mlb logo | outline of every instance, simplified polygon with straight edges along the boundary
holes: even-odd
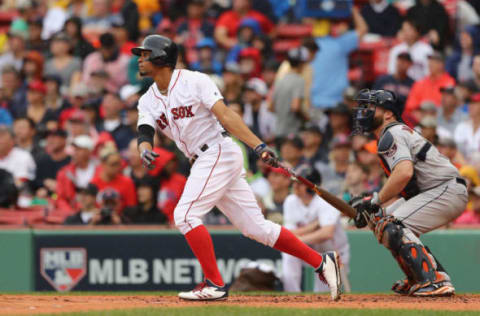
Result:
[[[62,292],[71,290],[86,274],[86,268],[87,254],[85,248],[42,248],[40,251],[40,271],[42,276],[58,291]]]

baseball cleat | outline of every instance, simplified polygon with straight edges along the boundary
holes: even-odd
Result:
[[[321,266],[315,271],[319,274],[319,278],[329,286],[330,291],[332,300],[336,301],[340,299],[341,289],[341,281],[339,265],[339,259],[338,254],[334,251],[330,251],[322,254],[323,260]]]
[[[228,291],[226,288],[226,286],[222,287],[217,286],[208,280],[200,284],[194,289],[190,291],[186,292],[180,292],[178,295],[179,298],[184,300],[199,301],[203,301],[226,300],[228,297]]]
[[[411,292],[410,295],[420,297],[439,297],[450,296],[454,295],[455,291],[455,289],[451,283],[447,281],[445,282],[433,283],[433,284],[420,288]]]

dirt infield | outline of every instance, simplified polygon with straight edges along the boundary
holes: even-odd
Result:
[[[129,295],[6,295],[0,295],[0,315],[30,315],[35,314],[106,310],[138,308],[143,307],[175,307],[215,305],[227,306],[272,307],[313,308],[362,308],[377,309],[381,308],[400,309],[458,310],[480,310],[480,295],[465,294],[447,298],[421,298],[405,297],[394,295],[344,295],[341,301],[337,302],[330,301],[327,295],[283,295],[279,296],[267,295],[258,295],[254,296],[236,295],[231,296],[228,301],[218,302],[188,302],[180,301],[176,296]]]

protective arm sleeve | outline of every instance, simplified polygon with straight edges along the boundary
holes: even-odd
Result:
[[[139,146],[142,142],[148,142],[153,148],[153,143],[155,131],[154,128],[149,125],[143,124],[139,126],[138,127],[138,137],[137,141]]]

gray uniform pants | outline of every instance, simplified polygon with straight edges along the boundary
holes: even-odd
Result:
[[[417,236],[431,231],[448,223],[458,217],[465,209],[468,198],[468,194],[465,185],[458,183],[455,178],[441,185],[421,193],[407,201],[402,198],[398,200],[386,208],[387,215],[392,215],[396,218],[402,221],[403,224]]]

